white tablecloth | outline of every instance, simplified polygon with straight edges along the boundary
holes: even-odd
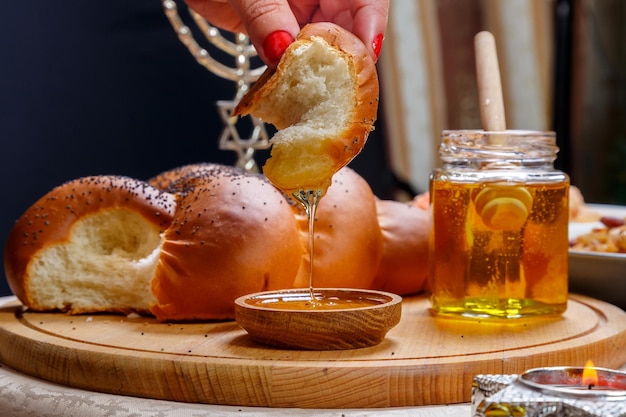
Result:
[[[471,415],[471,408],[469,404],[444,406],[412,407],[404,407],[384,409],[348,409],[344,410],[314,409],[281,409],[193,404],[140,398],[92,392],[59,385],[23,374],[0,363],[0,416],[15,417],[89,417],[93,416],[112,417],[151,417],[216,416],[221,417],[280,416],[353,417],[357,416],[430,417],[462,417]],[[0,306],[14,300],[14,297],[0,297]]]
[[[471,410],[469,405],[440,406],[432,407],[408,407],[384,409],[342,410],[314,409],[279,409],[193,404],[122,396],[91,392],[58,385],[24,375],[4,365],[0,365],[0,416],[13,417],[86,417],[90,416],[115,417],[147,417],[159,416],[163,417],[202,416],[221,417],[284,416],[349,417],[359,416],[404,417],[457,417],[470,416]]]

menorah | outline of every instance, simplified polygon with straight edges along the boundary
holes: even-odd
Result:
[[[162,0],[162,5],[165,13],[181,41],[188,49],[197,61],[214,74],[220,77],[236,83],[236,94],[232,100],[219,100],[215,102],[224,126],[219,138],[219,149],[234,151],[237,155],[237,166],[249,171],[258,171],[258,167],[254,158],[255,151],[269,148],[268,135],[263,121],[253,116],[248,116],[252,127],[249,137],[245,138],[239,134],[239,117],[232,117],[232,112],[238,102],[249,89],[250,85],[265,71],[265,65],[252,69],[251,59],[258,54],[246,35],[241,33],[234,34],[234,42],[224,37],[220,30],[209,24],[207,20],[189,8],[190,15],[197,26],[210,44],[234,58],[235,66],[231,67],[224,64],[212,57],[208,50],[204,48],[196,41],[190,28],[184,23],[179,14],[177,5],[175,0]]]

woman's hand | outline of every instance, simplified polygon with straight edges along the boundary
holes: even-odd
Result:
[[[301,27],[308,23],[324,21],[333,22],[352,32],[362,40],[375,61],[379,56],[387,24],[389,0],[185,0],[188,5],[214,26],[234,32],[247,33],[260,58],[268,65],[274,67],[287,47],[296,37]]]

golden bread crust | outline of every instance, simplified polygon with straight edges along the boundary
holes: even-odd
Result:
[[[412,203],[405,203],[389,200],[377,200],[376,204],[378,216],[378,222],[381,228],[383,237],[383,254],[373,282],[372,288],[402,295],[414,294],[425,289],[428,273],[428,237],[430,225],[430,212],[426,209],[419,208]]]
[[[158,302],[151,307],[151,312],[161,321],[220,319],[232,319],[234,315],[234,299],[245,294],[266,290],[290,288],[299,266],[303,250],[293,214],[286,198],[262,176],[244,172],[236,168],[217,165],[205,165],[198,170],[186,169],[187,175],[172,184],[183,182],[186,192],[179,194],[179,207],[171,226],[166,232],[159,260],[152,283],[152,291]]]
[[[320,201],[314,227],[315,242],[314,251],[314,287],[355,288],[370,288],[380,262],[383,248],[382,235],[378,222],[374,194],[366,181],[352,169],[345,167],[335,175],[326,195]],[[302,242],[304,248],[303,261],[295,281],[295,287],[308,287],[310,279],[308,217],[300,205],[294,205],[294,212],[299,225]]]

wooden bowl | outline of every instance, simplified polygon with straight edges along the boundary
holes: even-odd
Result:
[[[389,330],[400,322],[402,296],[380,291],[337,288],[315,289],[315,306],[311,301],[310,289],[296,289],[261,292],[240,297],[235,300],[235,316],[237,323],[247,331],[252,339],[258,343],[274,347],[309,350],[327,350],[350,349],[373,346],[381,342]]]

